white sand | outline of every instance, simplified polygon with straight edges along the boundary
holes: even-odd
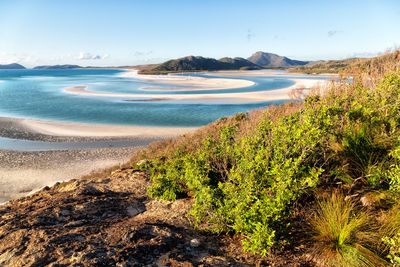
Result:
[[[240,79],[211,78],[197,77],[188,76],[168,75],[144,75],[138,74],[138,70],[128,70],[120,75],[121,77],[125,77],[138,79],[153,83],[159,83],[176,85],[183,86],[190,86],[186,88],[161,88],[157,89],[151,88],[141,88],[144,90],[215,90],[248,87],[256,84],[251,81]]]
[[[20,123],[29,129],[37,133],[55,136],[65,136],[88,137],[118,137],[122,136],[126,137],[150,139],[155,138],[171,138],[193,131],[198,128],[192,127],[167,127],[133,126],[122,126],[98,124],[90,124],[78,123],[62,122],[27,119],[21,119]]]
[[[16,169],[0,168],[0,204],[11,199],[24,196],[37,191],[45,186],[51,186],[57,182],[67,181],[74,178],[78,178],[89,174],[94,171],[108,168],[128,161],[130,157],[129,156],[124,158],[107,160],[103,159],[97,159],[93,158],[89,161],[83,161],[69,162],[68,164],[64,164],[61,162],[57,162],[51,163],[52,168],[40,168],[42,167],[30,168],[22,167],[17,170]]]
[[[324,87],[329,81],[322,79],[292,79],[296,84],[286,88],[266,91],[231,93],[205,94],[164,94],[160,95],[150,94],[135,94],[117,93],[95,92],[86,90],[86,86],[75,86],[62,89],[67,93],[79,95],[91,95],[95,96],[118,97],[138,99],[148,99],[168,101],[189,101],[193,100],[197,102],[200,101],[209,102],[210,99],[214,100],[217,99],[224,103],[241,103],[263,101],[286,100],[292,97],[288,94],[294,90],[303,89],[309,89],[315,87]],[[235,79],[233,81],[241,81]]]

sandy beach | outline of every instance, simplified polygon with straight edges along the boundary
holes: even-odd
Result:
[[[291,99],[290,93],[294,90],[302,90],[317,87],[322,88],[330,82],[324,79],[290,79],[296,83],[290,87],[274,90],[252,92],[230,93],[204,94],[199,95],[193,94],[165,94],[161,95],[149,94],[137,94],[117,93],[95,92],[87,90],[86,86],[81,85],[65,88],[63,90],[64,92],[77,95],[87,95],[109,97],[114,97],[131,98],[131,101],[144,99],[158,101],[192,101],[208,103],[211,100],[220,100],[221,103],[242,103],[255,102],[279,100],[287,100]],[[240,80],[232,79],[235,81],[242,81]],[[306,93],[306,90],[302,93]]]
[[[17,123],[18,123],[24,128],[31,132],[54,137],[74,137],[83,138],[88,137],[91,139],[103,139],[105,138],[122,139],[126,138],[131,139],[147,139],[172,138],[195,130],[197,127],[163,127],[141,126],[123,126],[115,125],[93,124],[77,123],[65,122],[49,121],[30,119],[12,119]]]
[[[57,182],[71,180],[69,179],[77,178],[95,171],[121,164],[129,160],[136,151],[143,147],[131,147],[127,148],[113,148],[74,150],[31,152],[20,152],[0,150],[0,204],[4,202],[36,191],[45,186],[50,186]]]
[[[130,159],[137,151],[156,139],[172,138],[197,129],[195,128],[140,127],[130,126],[94,125],[90,124],[47,121],[15,118],[0,118],[0,136],[9,138],[53,142],[89,142],[107,140],[140,140],[136,146],[128,147],[122,147],[87,149],[82,149],[51,151],[25,152],[0,150],[0,203],[34,192],[45,186],[49,186],[57,182],[78,178],[89,173],[124,163]]]

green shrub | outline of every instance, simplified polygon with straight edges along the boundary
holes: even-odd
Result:
[[[319,186],[328,188],[341,180],[351,190],[354,182],[362,178],[362,186],[357,190],[387,189],[390,183],[392,190],[400,190],[399,165],[400,115],[400,72],[392,72],[370,86],[371,79],[363,83],[361,77],[355,78],[353,83],[338,83],[322,96],[309,96],[300,106],[288,105],[269,108],[250,115],[242,114],[219,120],[196,133],[148,150],[141,155],[150,161],[148,166],[152,173],[153,184],[148,191],[150,196],[171,200],[189,196],[195,199],[191,213],[194,223],[198,226],[204,223],[208,229],[217,232],[232,232],[241,234],[245,238],[244,245],[248,250],[265,255],[269,249],[282,246],[289,242],[286,235],[290,228],[289,219],[293,212],[293,204],[302,196]],[[367,257],[368,251],[365,246],[354,248],[352,244],[360,244],[361,240],[353,243],[353,233],[363,232],[364,216],[347,219],[346,229],[340,234],[342,254],[347,256],[351,254]],[[353,213],[353,206],[339,205],[348,216]]]
[[[395,236],[391,238],[388,237],[384,237],[383,240],[385,243],[389,248],[388,258],[394,267],[395,266],[400,266],[400,233]]]

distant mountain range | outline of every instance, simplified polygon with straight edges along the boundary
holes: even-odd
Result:
[[[196,71],[205,71],[228,70],[250,70],[266,68],[286,68],[306,65],[310,63],[309,61],[302,61],[296,60],[270,53],[262,52],[259,51],[253,54],[253,55],[246,59],[238,57],[233,58],[225,57],[218,60],[213,58],[206,58],[199,56],[189,56],[177,59],[169,60],[161,64],[145,68],[140,68],[140,73],[147,74],[159,74],[173,72]]]
[[[44,65],[42,66],[37,66],[32,69],[69,69],[84,68],[78,65]],[[17,63],[11,63],[13,64],[0,65],[0,69],[26,69],[25,67]]]
[[[78,65],[44,65],[42,66],[37,66],[33,68],[36,69],[69,69],[84,68]]]
[[[272,53],[269,53],[258,51],[248,58],[246,59],[249,61],[259,66],[266,68],[290,67],[305,65],[309,63],[309,61],[305,61],[293,60],[286,57],[277,55]]]
[[[243,58],[236,57],[232,58],[225,57],[218,60],[213,58],[207,58],[199,56],[188,56],[181,58],[167,61],[152,68],[148,69],[141,70],[141,73],[149,74],[156,73],[160,73],[188,71],[210,71],[223,70],[256,69],[260,69],[261,67]]]
[[[0,65],[0,69],[25,69],[25,67],[21,65],[16,63],[14,63],[10,64]]]

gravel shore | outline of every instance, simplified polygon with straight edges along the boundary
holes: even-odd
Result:
[[[34,192],[45,186],[49,186],[59,181],[65,181],[85,175],[95,171],[121,164],[129,160],[140,147],[126,147],[124,148],[109,148],[97,149],[75,150],[29,152],[0,151],[0,203]]]
[[[145,133],[139,137],[135,133],[131,136],[60,136],[43,134],[27,127],[24,119],[6,118],[0,118],[0,136],[9,138],[51,142],[86,142],[120,140],[140,140],[136,146],[128,147],[114,147],[90,149],[83,149],[48,151],[26,152],[0,150],[0,203],[34,192],[45,186],[49,186],[59,181],[64,181],[83,176],[97,170],[103,169],[127,162],[138,150],[144,147],[143,145],[151,142],[156,135],[159,139],[172,137],[170,128],[168,134],[163,136],[163,132],[159,131],[146,138]],[[179,135],[178,131],[175,135]]]

